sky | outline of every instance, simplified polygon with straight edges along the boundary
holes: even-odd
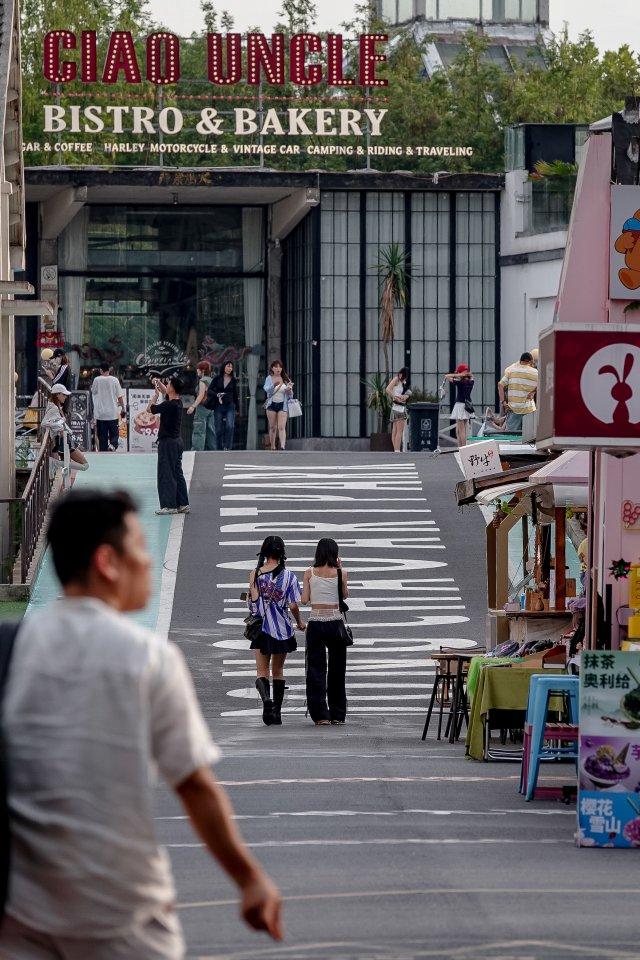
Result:
[[[636,52],[640,52],[640,3],[636,0],[619,0],[610,7],[601,0],[550,0],[551,16],[551,28],[555,31],[561,30],[564,23],[568,23],[570,35],[575,37],[589,26],[593,32],[600,50],[616,49],[626,41]],[[150,9],[155,17],[177,33],[187,35],[193,30],[202,28],[202,21],[199,0],[149,0]],[[244,30],[249,26],[258,25],[267,32],[277,20],[282,0],[218,0],[215,5],[219,9],[228,8],[235,16],[237,29]],[[353,8],[353,0],[316,0],[319,13],[317,26],[321,29],[337,26],[351,15]]]

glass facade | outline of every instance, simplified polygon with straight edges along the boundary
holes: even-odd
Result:
[[[536,23],[538,18],[538,0],[414,0],[378,0],[378,8],[384,20],[390,23],[403,23],[417,16],[423,16],[428,20],[445,20],[449,19],[497,22],[513,21],[528,23]]]
[[[264,248],[264,209],[259,207],[182,207],[88,206],[76,215],[59,239],[60,297],[63,329],[70,348],[71,363],[80,385],[104,358],[110,362],[125,386],[148,386],[150,371],[186,367],[188,388],[195,392],[195,364],[205,358],[217,369],[226,360],[234,360],[240,382],[240,408],[234,445],[254,447],[258,423],[255,396],[259,367],[264,368]]]
[[[436,393],[444,375],[461,362],[468,362],[476,376],[474,400],[478,407],[495,401],[497,338],[497,260],[498,194],[491,193],[323,191],[320,205],[283,244],[283,336],[287,366],[295,382],[304,384],[305,420],[297,429],[305,436],[366,437],[377,428],[377,415],[365,409],[366,381],[377,374],[391,375],[404,365],[410,366],[413,389]],[[395,336],[386,353],[380,341],[379,318],[380,280],[378,268],[381,252],[395,241],[406,254],[409,274],[407,305],[395,309]]]

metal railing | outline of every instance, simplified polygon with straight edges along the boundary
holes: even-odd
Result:
[[[45,520],[52,486],[52,481],[50,473],[51,437],[49,431],[45,430],[37,457],[22,496],[15,498],[0,499],[0,524],[3,534],[2,567],[0,573],[0,582],[25,584],[35,553]],[[16,566],[19,570],[19,580],[16,581]]]

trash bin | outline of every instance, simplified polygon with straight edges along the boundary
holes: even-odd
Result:
[[[434,451],[438,448],[439,416],[440,405],[435,402],[417,402],[409,404],[410,450],[414,452],[425,450]]]

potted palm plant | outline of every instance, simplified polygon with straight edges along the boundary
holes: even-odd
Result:
[[[391,411],[391,402],[386,392],[387,379],[380,374],[376,374],[364,382],[367,391],[366,402],[367,407],[376,412],[378,419],[378,431],[371,434],[370,441],[370,449],[374,451],[389,451],[393,449],[390,433],[388,429]]]
[[[388,382],[390,374],[389,344],[395,340],[395,323],[394,312],[396,307],[404,307],[407,300],[407,282],[408,278],[407,255],[396,241],[379,250],[379,259],[376,267],[381,282],[380,305],[380,336],[382,343],[385,362],[385,373]]]

